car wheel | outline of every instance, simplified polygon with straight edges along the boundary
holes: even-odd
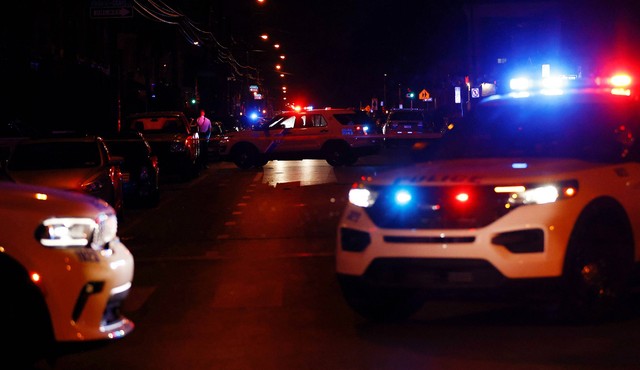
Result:
[[[424,302],[414,289],[387,288],[376,287],[347,277],[340,277],[339,282],[345,300],[349,307],[359,315],[368,320],[378,322],[389,322],[405,320],[420,310]]]
[[[356,155],[352,155],[348,157],[346,162],[345,164],[349,166],[353,165],[358,161],[359,157]]]
[[[0,323],[3,329],[0,336],[4,343],[0,351],[1,362],[27,365],[31,365],[42,359],[48,358],[54,354],[55,344],[51,323],[46,305],[39,289],[29,281],[26,272],[11,262],[0,260],[0,294],[4,297],[11,297],[11,304],[0,304]]]
[[[248,169],[254,166],[258,163],[258,150],[254,146],[248,145],[245,145],[234,148],[232,157],[234,164],[238,167],[242,169]]]
[[[603,208],[602,204],[584,213],[579,219],[569,242],[563,275],[564,288],[559,313],[563,320],[586,322],[601,321],[611,318],[618,313],[629,292],[629,285],[633,267],[633,242],[629,224],[623,211],[616,211],[612,208]]]
[[[358,159],[352,153],[351,149],[347,143],[343,142],[333,142],[325,145],[324,151],[326,162],[332,166],[342,166],[349,163],[355,158]]]

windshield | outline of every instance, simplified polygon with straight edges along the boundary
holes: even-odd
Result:
[[[421,111],[392,111],[389,116],[389,120],[402,121],[420,121],[425,120]]]
[[[522,100],[505,103],[482,105],[472,111],[471,116],[457,125],[434,148],[434,158],[514,158],[522,157],[545,158],[570,158],[598,162],[616,162],[627,160],[633,152],[637,155],[638,115],[636,110],[627,105],[617,105],[591,102],[580,104],[560,104],[558,100],[551,103],[526,101]]]

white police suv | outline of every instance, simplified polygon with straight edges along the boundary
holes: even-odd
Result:
[[[85,194],[29,185],[20,185],[6,181],[0,181],[0,278],[0,320],[2,343],[0,347],[0,368],[19,368],[54,355],[56,344],[65,343],[105,342],[126,336],[134,329],[134,323],[122,314],[122,307],[132,284],[134,265],[133,256],[117,236],[117,220],[115,210],[101,199]]]
[[[251,130],[229,133],[219,141],[220,159],[233,162],[240,168],[246,169],[263,166],[270,160],[324,159],[332,166],[340,166],[354,164],[360,156],[377,153],[383,141],[373,133],[375,125],[363,112],[352,109],[314,109],[310,110],[283,112],[264,124]]]
[[[610,79],[599,79],[594,83],[571,87],[565,79],[534,91],[523,91],[489,97],[481,102],[441,140],[432,143],[428,149],[428,161],[365,179],[350,190],[349,201],[339,223],[336,258],[337,276],[347,303],[360,315],[373,320],[405,319],[419,310],[426,299],[444,295],[464,298],[481,293],[511,297],[508,293],[544,299],[567,318],[600,319],[612,315],[628,292],[640,257],[640,102],[629,86],[629,76],[618,76]]]

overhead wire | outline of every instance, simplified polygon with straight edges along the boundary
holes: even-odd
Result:
[[[217,52],[217,60],[230,66],[234,74],[239,77],[243,77],[256,80],[257,78],[251,72],[258,72],[257,68],[248,65],[244,65],[237,61],[231,50],[218,41],[212,32],[205,30],[198,26],[188,17],[172,8],[160,0],[133,0],[134,8],[141,16],[152,21],[177,26],[179,31],[191,45],[204,46],[206,41],[212,43]]]

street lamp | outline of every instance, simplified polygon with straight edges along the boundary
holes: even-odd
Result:
[[[387,104],[387,95],[386,97],[387,89],[387,74],[385,73],[383,77],[383,100],[382,104],[383,106]]]

